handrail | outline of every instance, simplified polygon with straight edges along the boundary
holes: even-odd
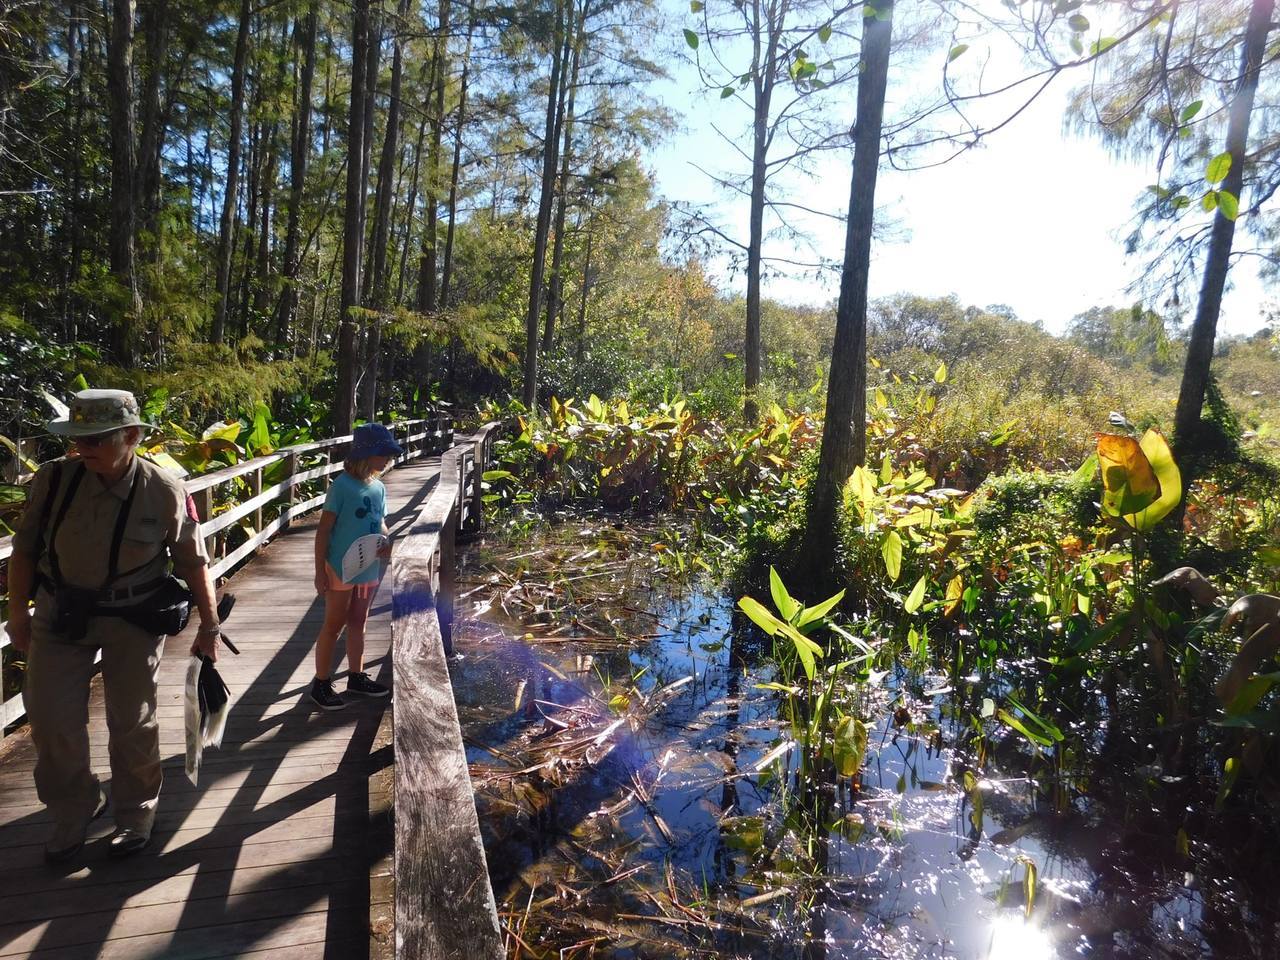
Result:
[[[183,485],[194,500],[210,558],[210,573],[215,579],[225,575],[301,515],[322,504],[324,495],[296,501],[297,488],[302,484],[342,470],[342,459],[333,457],[336,450],[352,440],[352,434],[285,447],[265,455],[185,480]],[[453,426],[449,414],[439,411],[432,417],[392,422],[390,429],[397,435],[404,451],[396,463],[445,450],[452,444]],[[252,515],[254,534],[228,554],[217,556],[227,528]],[[249,485],[249,496],[237,503],[215,504],[214,489],[244,477]],[[0,699],[0,732],[24,716],[21,697]],[[286,476],[264,489],[263,471],[281,462],[285,463]],[[12,537],[0,538],[0,563],[12,556]],[[264,510],[277,502],[280,509],[276,518],[264,524]],[[4,623],[0,624],[0,651],[11,644]],[[302,467],[303,459],[315,456],[324,458],[322,465]]]
[[[395,697],[393,717],[395,817],[394,821],[395,957],[400,960],[428,957],[443,960],[500,960],[505,954],[474,803],[474,797],[445,657],[452,649],[455,543],[461,527],[477,527],[482,514],[481,482],[500,423],[490,423],[443,455],[440,476],[407,536],[398,541],[392,562],[392,656]]]

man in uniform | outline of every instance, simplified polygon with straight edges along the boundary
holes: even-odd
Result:
[[[14,646],[28,656],[23,695],[37,756],[34,776],[38,795],[53,816],[54,827],[44,853],[50,862],[68,862],[82,849],[90,822],[104,811],[108,800],[91,768],[87,726],[89,690],[96,652],[100,650],[109,744],[111,790],[116,828],[108,844],[111,856],[125,856],[141,850],[150,840],[162,779],[156,711],[158,670],[164,639],[113,613],[117,609],[145,605],[165,585],[170,566],[188,583],[201,620],[192,650],[216,658],[219,627],[204,545],[179,478],[135,454],[144,427],[135,397],[119,390],[85,390],[75,396],[67,418],[49,423],[49,432],[70,438],[73,454],[39,469],[14,541],[9,568],[10,616],[8,631]]]

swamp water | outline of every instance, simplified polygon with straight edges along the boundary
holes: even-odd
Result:
[[[962,958],[966,960],[1056,960],[1069,957],[1280,958],[1274,852],[1233,833],[1254,859],[1237,870],[1243,850],[1192,859],[1183,827],[1208,815],[1160,786],[1158,802],[1142,776],[1091,781],[1077,770],[1029,779],[1025,740],[993,746],[983,770],[972,770],[961,698],[943,677],[891,671],[860,696],[870,737],[861,774],[822,792],[805,818],[784,788],[794,767],[778,693],[756,686],[775,679],[767,657],[771,641],[734,615],[735,597],[677,575],[670,529],[598,515],[579,515],[540,529],[517,545],[481,540],[467,549],[459,576],[452,677],[496,899],[512,957]]]

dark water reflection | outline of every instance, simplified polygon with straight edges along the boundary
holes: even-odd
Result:
[[[771,678],[755,634],[733,627],[733,600],[707,587],[675,588],[652,547],[664,531],[588,517],[557,524],[515,548],[479,543],[468,551],[461,579],[453,683],[468,749],[496,898],[511,931],[512,956],[629,957],[963,958],[971,960],[1056,960],[1069,957],[1280,958],[1273,833],[1257,824],[1229,824],[1148,777],[1071,774],[1055,811],[1053,784],[1031,781],[1015,744],[969,775],[955,746],[965,720],[948,720],[952,698],[982,695],[974,690],[948,691],[940,678],[890,674],[866,702],[870,744],[858,791],[844,784],[829,797],[822,831],[783,831],[777,785],[756,769],[782,736],[776,694],[755,687]],[[1181,856],[1177,834],[1188,825],[1203,855]],[[1035,873],[1033,908],[1026,919],[1027,869]]]

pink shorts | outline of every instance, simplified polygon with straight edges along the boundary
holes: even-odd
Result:
[[[325,564],[328,576],[328,589],[339,592],[354,591],[354,598],[370,599],[375,595],[379,585],[378,581],[354,584],[344,582],[331,565]]]

